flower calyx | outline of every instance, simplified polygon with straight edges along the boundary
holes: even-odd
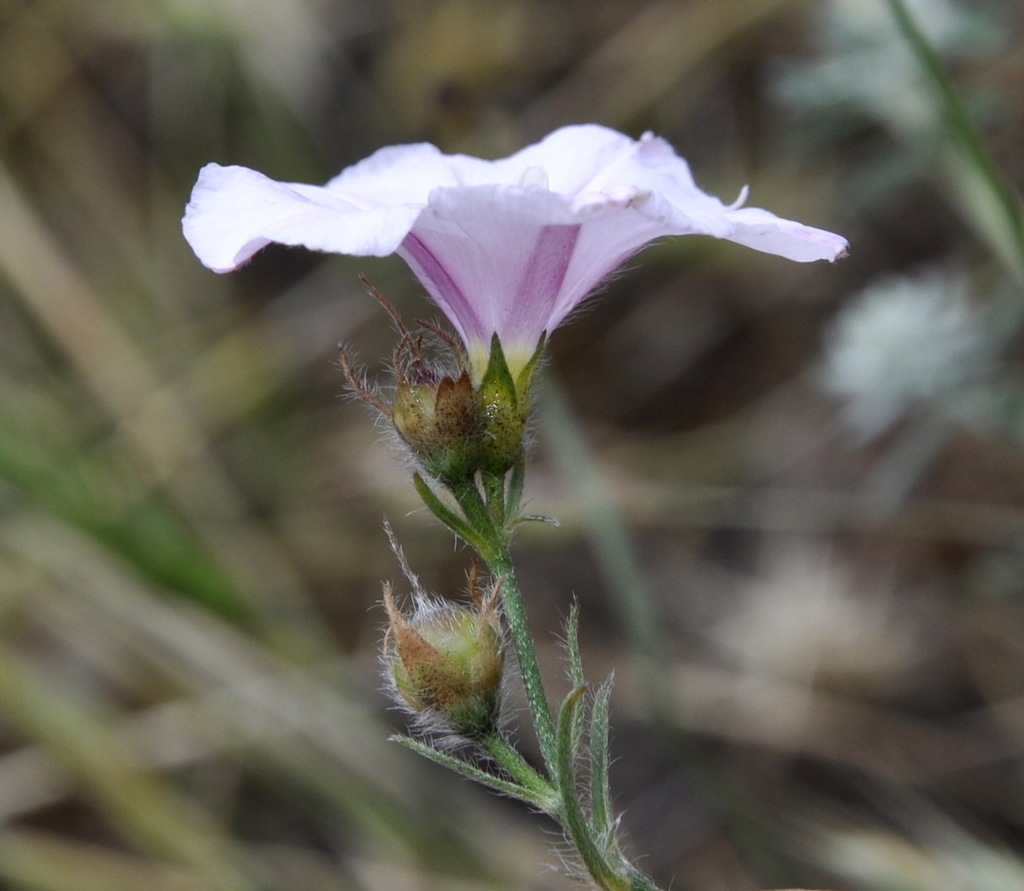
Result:
[[[459,482],[472,476],[479,462],[479,448],[477,400],[467,371],[463,370],[459,376],[428,374],[412,379],[396,365],[398,378],[394,402],[391,408],[391,420],[397,432],[429,474],[445,483]]]
[[[494,583],[486,593],[477,585],[475,567],[470,580],[473,604],[459,605],[437,602],[417,593],[415,610],[408,617],[397,607],[390,584],[384,586],[384,604],[390,622],[384,639],[384,658],[388,680],[400,704],[410,709],[426,728],[468,738],[477,738],[493,729],[499,716],[504,665],[504,644],[497,611],[501,582]]]
[[[477,390],[481,428],[481,469],[495,476],[502,476],[512,468],[522,456],[531,402],[531,389],[533,374],[544,348],[545,338],[541,338],[533,355],[514,378],[505,356],[501,342],[496,334],[492,338],[488,363]]]
[[[419,322],[419,328],[408,329],[395,308],[364,278],[365,285],[391,318],[399,335],[392,362],[395,376],[393,401],[389,402],[357,372],[345,350],[340,351],[341,366],[352,391],[388,419],[428,476],[454,488],[473,479],[478,472],[500,478],[521,460],[531,400],[530,391],[534,372],[546,342],[543,335],[530,358],[510,366],[499,338],[493,335],[485,368],[468,365],[460,344],[452,335],[430,322]]]
[[[392,361],[395,378],[393,401],[389,402],[381,396],[378,388],[367,383],[343,348],[338,349],[341,365],[351,391],[389,421],[428,475],[450,486],[471,478],[479,466],[479,420],[476,394],[458,342],[444,330],[430,322],[420,322],[418,329],[410,330],[394,307],[364,276],[361,281],[390,317],[399,335]],[[439,359],[432,356],[438,347],[447,353]]]

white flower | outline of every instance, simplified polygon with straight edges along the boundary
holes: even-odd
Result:
[[[480,376],[494,336],[499,337],[511,367],[520,366],[533,354],[542,336],[549,333],[619,265],[653,239],[668,235],[699,234],[722,238],[798,261],[833,260],[845,253],[847,245],[842,237],[775,216],[764,210],[725,204],[696,187],[687,164],[664,140],[647,133],[637,141],[600,125],[569,126],[504,159],[489,161],[462,155],[445,155],[429,143],[388,147],[345,170],[323,187],[280,183],[247,168],[207,165],[201,172],[183,221],[184,234],[203,264],[220,273],[234,270],[270,242],[347,254],[383,256],[397,251],[406,261],[465,342],[474,374]]]

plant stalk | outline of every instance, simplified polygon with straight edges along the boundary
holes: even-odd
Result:
[[[544,688],[533,638],[529,626],[525,607],[515,574],[514,567],[506,546],[502,542],[489,562],[491,571],[502,584],[500,595],[505,618],[516,652],[525,692],[535,731],[549,776],[555,776],[556,752],[556,738],[555,727]]]

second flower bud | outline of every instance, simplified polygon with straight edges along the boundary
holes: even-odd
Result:
[[[504,644],[496,609],[500,584],[495,584],[485,596],[477,587],[475,578],[470,581],[475,603],[464,606],[435,602],[422,596],[416,597],[416,609],[407,617],[396,605],[390,585],[384,587],[384,603],[390,623],[384,641],[384,657],[388,680],[401,704],[407,707],[430,729],[470,738],[478,737],[495,727],[499,715],[504,664]]]

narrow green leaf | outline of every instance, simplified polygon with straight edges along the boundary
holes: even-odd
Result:
[[[496,542],[501,536],[496,532],[490,512],[477,484],[474,480],[469,479],[458,483],[449,484],[449,489],[463,513],[470,528],[483,540],[490,542]]]
[[[633,867],[630,867],[630,873],[628,883],[628,891],[661,891],[648,877],[641,873]]]
[[[588,871],[598,887],[612,891],[627,891],[628,884],[605,859],[603,847],[595,837],[594,828],[584,812],[579,796],[575,767],[576,763],[576,753],[572,741],[585,689],[579,685],[566,696],[559,713],[556,742],[557,757],[556,761],[558,785],[562,798],[564,825]]]
[[[579,644],[578,634],[579,630],[579,608],[578,603],[574,603],[571,608],[569,617],[566,623],[566,646],[570,663],[570,678],[574,687],[585,687],[585,681]]]
[[[597,832],[605,841],[605,850],[619,853],[614,831],[614,823],[612,818],[609,776],[609,717],[612,680],[610,679],[597,690],[591,709],[590,736],[591,775],[590,777],[592,821]]]
[[[509,522],[510,527],[520,522],[518,515],[520,510],[525,478],[525,459],[521,456],[512,467],[509,475],[505,506],[506,517],[511,518]]]
[[[585,687],[577,686],[569,692],[560,707],[556,732],[556,757],[555,770],[559,789],[563,797],[567,823],[571,824],[574,819],[582,822],[582,834],[589,837],[589,828],[583,815],[582,808],[578,795],[576,771],[577,751],[573,744],[573,731],[585,692]],[[575,840],[576,833],[571,825],[567,827]]]
[[[420,474],[416,473],[413,477],[415,487],[423,502],[442,523],[482,554],[485,554],[485,543],[483,538],[465,521],[446,505],[433,491]]]
[[[569,658],[570,680],[574,688],[585,688],[586,684],[578,638],[579,624],[579,607],[574,602],[566,626],[566,646]],[[578,752],[581,745],[585,720],[585,708],[577,708],[572,727],[571,745],[574,752]]]
[[[394,735],[391,740],[404,746],[438,764],[448,768],[471,780],[486,786],[498,792],[538,806],[544,806],[544,800],[530,789],[493,775],[457,757],[441,751],[428,744],[404,735]]]
[[[560,522],[555,518],[543,515],[533,515],[532,514],[518,517],[509,523],[509,529],[513,528],[521,524],[531,522],[537,522],[550,525],[557,527],[560,526]]]

